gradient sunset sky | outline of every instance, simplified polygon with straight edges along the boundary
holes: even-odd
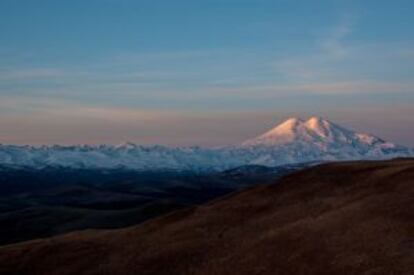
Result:
[[[0,143],[35,144],[120,143],[126,141],[145,144],[188,145],[222,145],[239,142],[261,133],[288,117],[321,116],[351,129],[373,133],[385,139],[414,147],[414,0],[309,1],[287,0],[150,0],[0,0]]]

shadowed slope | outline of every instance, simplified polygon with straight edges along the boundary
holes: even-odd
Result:
[[[352,162],[327,164],[305,170],[283,178],[277,185],[259,186],[198,207],[181,211],[137,226],[120,230],[78,232],[59,237],[0,247],[0,274],[196,274],[200,275],[215,274],[392,274],[412,274],[414,270],[414,160],[395,160],[380,162]]]

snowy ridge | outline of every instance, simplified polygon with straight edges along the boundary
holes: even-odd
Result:
[[[264,134],[237,145],[211,149],[212,148],[190,147],[143,146],[130,143],[115,146],[111,145],[47,146],[36,147],[30,146],[0,145],[0,165],[42,168],[50,166],[56,166],[76,168],[124,168],[142,170],[154,170],[163,169],[170,170],[219,171],[245,165],[258,165],[275,166],[287,164],[320,161],[367,159],[382,159],[414,156],[414,150],[388,142],[369,134],[357,133],[318,117],[313,117],[305,121],[295,118],[289,119]]]

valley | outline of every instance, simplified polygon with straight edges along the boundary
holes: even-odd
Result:
[[[113,230],[86,230],[46,239],[41,239],[0,247],[0,274],[7,274],[130,274],[156,275],[261,274],[410,274],[414,267],[413,238],[414,159],[396,159],[390,161],[342,162],[319,165],[290,174],[271,184],[259,185],[208,203],[174,212],[136,226]]]

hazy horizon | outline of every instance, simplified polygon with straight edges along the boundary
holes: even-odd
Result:
[[[0,144],[117,144],[128,141],[140,144],[160,144],[174,146],[217,146],[237,143],[263,133],[289,117],[321,116],[347,128],[372,134],[398,144],[414,147],[414,40],[412,11],[414,2],[406,0],[394,1],[303,1],[271,0],[143,1],[120,0],[24,1],[5,0],[0,3],[0,117]]]
[[[192,146],[202,146],[209,147],[231,145],[238,144],[250,138],[256,137],[277,126],[281,123],[290,118],[299,118],[305,120],[317,115],[303,115],[293,114],[290,116],[275,120],[277,123],[270,123],[275,116],[272,112],[266,113],[255,113],[237,114],[227,115],[226,119],[220,119],[220,115],[217,115],[215,120],[207,119],[203,116],[191,117],[191,122],[202,121],[203,125],[198,124],[198,127],[192,127],[190,131],[185,131],[185,125],[182,121],[189,118],[181,117],[175,121],[178,131],[165,131],[161,128],[157,129],[148,125],[147,134],[156,136],[152,131],[158,131],[157,138],[151,136],[146,139],[138,138],[119,133],[114,136],[100,136],[100,133],[89,139],[87,137],[94,134],[90,131],[82,135],[70,137],[74,140],[78,139],[80,142],[62,142],[64,137],[57,138],[49,135],[42,140],[41,136],[37,142],[26,142],[23,136],[23,141],[3,142],[3,144],[18,145],[32,145],[36,146],[47,145],[88,145],[101,144],[118,145],[124,143],[131,142],[140,145]],[[376,118],[368,115],[359,123],[368,127],[382,129],[383,135],[379,135],[373,131],[369,131],[365,128],[361,127],[359,129],[352,126],[352,117],[348,120],[338,117],[343,123],[338,123],[338,119],[334,121],[325,116],[318,116],[348,129],[362,133],[371,134],[388,141],[395,142],[400,145],[411,146],[410,141],[406,143],[396,141],[407,133],[410,129],[400,132],[394,132],[395,124],[392,124],[386,127],[377,122]],[[218,139],[212,139],[208,135],[206,140],[202,135],[209,132],[214,132],[218,134]],[[169,142],[167,141],[178,137],[183,143]],[[245,123],[253,125],[256,124],[254,127],[244,128]],[[65,129],[69,132],[59,132],[63,135],[69,134],[70,129]],[[223,125],[227,125],[227,131],[219,132],[224,128]],[[99,125],[104,133],[106,125]],[[125,136],[125,140],[120,140],[118,136]],[[135,129],[123,129],[123,130],[133,132]],[[395,118],[389,117],[396,122],[401,120]],[[407,117],[406,122],[410,122],[411,117]],[[259,120],[264,123],[256,123],[256,119]],[[117,122],[113,120],[114,126]],[[82,140],[89,140],[83,143]],[[390,138],[384,138],[385,135]]]

